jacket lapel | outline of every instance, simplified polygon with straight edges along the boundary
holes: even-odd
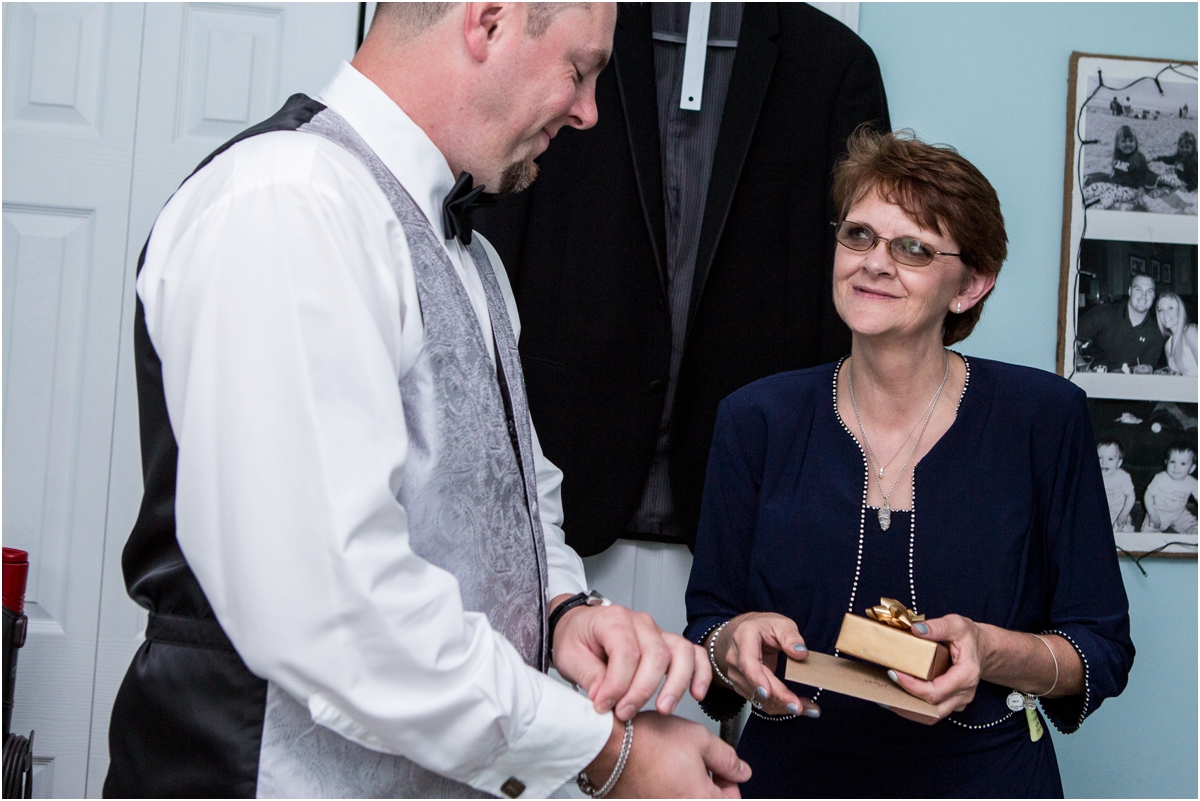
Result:
[[[690,333],[719,242],[777,57],[778,14],[775,3],[745,3],[738,45],[719,132],[701,229],[687,325]]]
[[[651,9],[648,3],[622,4],[614,36],[613,63],[622,104],[644,216],[653,246],[661,289],[665,299],[667,288],[667,273],[665,221],[659,128],[657,116],[657,98],[652,37]]]

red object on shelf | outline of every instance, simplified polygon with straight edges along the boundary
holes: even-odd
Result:
[[[19,616],[23,614],[24,603],[28,573],[29,568],[27,552],[15,548],[3,547],[3,606]]]

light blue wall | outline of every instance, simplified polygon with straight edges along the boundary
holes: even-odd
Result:
[[[1000,195],[1010,239],[1009,258],[976,333],[962,345],[966,353],[1054,370],[1055,358],[1064,161],[1068,58],[1073,50],[1092,53],[1192,60],[1197,59],[1197,4],[1084,4],[862,3],[858,33],[873,47],[881,66],[894,127],[910,127],[927,140],[953,144],[988,176]],[[1054,736],[1068,797],[1197,797],[1197,567],[1196,560],[1145,560],[1150,577],[1143,577],[1127,559],[1121,563],[1131,604],[1132,631],[1138,653],[1127,692],[1109,701],[1072,737]]]

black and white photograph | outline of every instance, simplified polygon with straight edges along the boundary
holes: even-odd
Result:
[[[1082,177],[1083,198],[1090,209],[1193,215],[1197,214],[1197,83],[1166,80],[1142,80],[1126,86],[1124,81],[1114,81],[1117,87],[1101,86],[1098,77],[1088,77],[1088,100],[1082,125],[1086,143],[1083,150]]]
[[[1122,374],[1130,376],[1197,376],[1197,245],[1187,245],[1084,239],[1080,245],[1080,262],[1076,289],[1075,372]]]
[[[1068,85],[1067,168],[1064,189],[1064,232],[1077,244],[1080,237],[1125,240],[1197,243],[1197,73],[1195,64],[1154,58],[1139,59],[1074,53],[1070,62]],[[1063,273],[1074,263],[1075,252],[1064,253]]]
[[[1063,199],[1063,234],[1060,268],[1058,370],[1095,397],[1196,402],[1196,307],[1197,183],[1196,172],[1197,88],[1195,64],[1158,59],[1135,59],[1074,53],[1070,63],[1068,89],[1067,169]]]
[[[1140,401],[1105,399],[1088,399],[1096,441],[1096,446],[1117,547],[1134,554],[1156,553],[1195,555],[1197,540],[1197,404],[1162,401]]]

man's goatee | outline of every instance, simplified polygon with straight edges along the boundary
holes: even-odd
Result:
[[[510,164],[504,171],[501,177],[499,193],[505,195],[517,193],[529,187],[537,177],[539,169],[538,164],[532,159],[527,159]]]

